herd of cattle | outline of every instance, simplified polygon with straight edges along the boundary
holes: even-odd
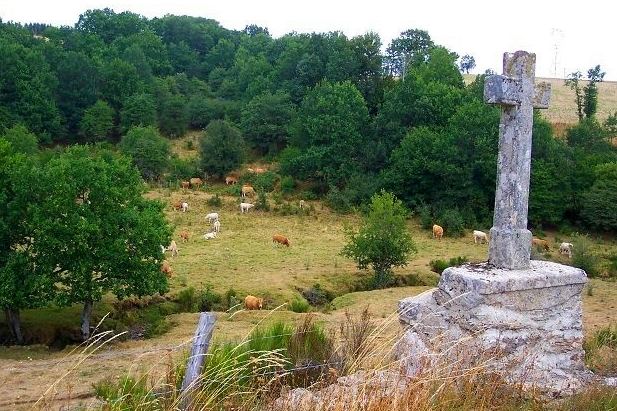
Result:
[[[474,244],[481,244],[488,243],[488,235],[484,232],[478,230],[474,230],[473,233]],[[532,246],[534,246],[539,250],[550,251],[549,241],[533,237],[532,242]],[[568,242],[562,242],[559,247],[559,252],[560,254],[568,256],[568,259],[572,257],[573,244]],[[444,228],[436,224],[432,227],[433,233],[433,238],[440,239],[444,236]]]

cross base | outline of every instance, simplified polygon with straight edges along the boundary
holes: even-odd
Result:
[[[494,227],[490,230],[489,253],[489,264],[499,268],[510,269],[514,270],[521,269],[526,269],[530,267],[530,261],[532,234],[528,229],[507,229]]]

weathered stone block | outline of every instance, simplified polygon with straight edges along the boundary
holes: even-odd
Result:
[[[499,353],[488,366],[503,373],[510,380],[554,394],[568,394],[582,386],[591,376],[584,364],[581,300],[581,293],[587,279],[584,271],[573,267],[542,261],[531,261],[529,270],[511,270],[495,268],[487,263],[445,269],[437,288],[399,302],[399,318],[406,330],[398,348],[398,353],[409,375],[415,374],[433,358],[442,358],[444,354],[453,362],[474,360],[473,353],[486,352]],[[456,350],[443,348],[458,346]]]

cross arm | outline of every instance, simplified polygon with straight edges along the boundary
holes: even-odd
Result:
[[[522,86],[522,82],[518,79],[513,78],[501,75],[494,75],[486,77],[484,87],[484,99],[486,103],[491,104],[510,106],[521,104]]]
[[[534,85],[533,107],[537,109],[548,109],[551,95],[551,84],[547,82],[541,82]]]

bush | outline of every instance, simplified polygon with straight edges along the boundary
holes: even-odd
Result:
[[[169,163],[168,172],[168,180],[174,182],[187,180],[199,174],[198,159],[184,159],[176,157],[172,157]]]
[[[265,192],[261,191],[262,192],[259,192],[255,206],[256,209],[262,211],[270,211],[270,206],[268,202],[267,195]]]
[[[232,309],[234,307],[239,304],[239,300],[238,300],[236,291],[232,288],[231,288],[226,291],[225,296],[224,296],[227,309],[228,310]]]
[[[421,227],[424,229],[431,229],[433,224],[433,216],[432,216],[430,207],[427,205],[421,205],[418,209],[418,213],[420,221]]]
[[[463,218],[461,214],[458,209],[448,209],[443,212],[440,221],[443,227],[446,235],[452,237],[462,237],[465,232],[465,223]]]
[[[292,193],[295,187],[295,180],[290,176],[285,176],[281,178],[280,188],[281,186],[281,193],[285,195],[288,195]]]
[[[221,176],[238,167],[242,163],[244,156],[244,142],[241,132],[235,127],[226,121],[218,120],[214,120],[208,126],[200,139],[200,165],[202,170],[210,174]]]
[[[220,294],[212,291],[211,286],[207,285],[205,290],[202,290],[199,294],[197,301],[197,307],[200,312],[212,311],[216,308],[222,309],[221,304],[223,299]]]
[[[219,208],[222,206],[222,200],[217,193],[215,195],[207,199],[206,203],[210,206],[212,207]]]
[[[289,309],[294,312],[297,313],[305,313],[309,311],[310,309],[310,305],[308,301],[301,297],[295,297],[289,304]]]
[[[331,186],[326,197],[326,202],[329,207],[335,211],[341,213],[350,213],[353,209],[353,205],[349,197],[345,192],[340,190],[336,186]]]
[[[197,304],[197,300],[195,295],[195,291],[194,287],[188,287],[188,288],[181,290],[177,295],[174,300],[178,304],[180,312],[195,312]]]
[[[459,266],[467,262],[468,262],[468,258],[463,256],[454,257],[449,259],[448,261],[439,259],[429,261],[429,265],[432,271],[438,274],[442,274],[445,269],[451,267]]]
[[[591,247],[592,243],[588,235],[575,235],[572,241],[573,245],[572,265],[585,271],[590,279],[598,276],[599,272],[598,270],[599,258],[591,252]]]
[[[279,178],[278,174],[271,171],[266,171],[266,172],[259,174],[252,175],[250,179],[252,184],[258,191],[262,191],[269,192],[273,191],[276,184]]]

